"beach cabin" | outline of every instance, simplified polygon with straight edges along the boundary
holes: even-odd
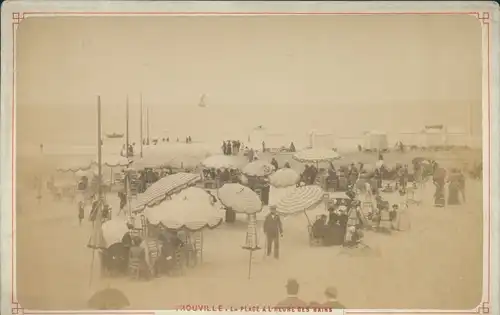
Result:
[[[281,149],[282,147],[289,148],[290,144],[293,140],[289,138],[286,134],[280,132],[272,131],[266,128],[259,126],[259,128],[254,128],[248,137],[249,141],[247,145],[248,147],[258,151],[262,151],[262,143],[265,142],[266,150],[275,151]]]
[[[328,149],[330,150],[336,148],[336,138],[334,134],[332,133],[320,133],[316,131],[311,134],[312,139],[310,145],[314,148]]]
[[[423,129],[421,133],[423,140],[423,146],[428,147],[438,147],[446,145],[446,128],[442,125],[428,125]]]
[[[447,128],[446,137],[446,145],[453,146],[465,146],[469,145],[471,141],[470,140],[471,136],[462,130],[458,128]]]
[[[377,131],[368,131],[370,132],[365,132],[364,137],[364,146],[363,146],[365,150],[377,151],[381,151],[389,149],[388,148],[388,138],[386,133],[385,132]]]

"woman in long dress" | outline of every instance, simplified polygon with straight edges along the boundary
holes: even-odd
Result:
[[[444,207],[446,203],[445,200],[445,182],[446,172],[445,170],[441,168],[437,168],[435,172],[434,171],[433,181],[436,188],[434,195],[434,203],[435,207]]]
[[[400,197],[399,204],[397,204],[393,205],[393,209],[395,212],[394,228],[399,231],[405,231],[410,229],[411,225],[408,209],[407,198],[403,190],[399,192]]]
[[[459,197],[460,191],[460,183],[459,174],[457,170],[453,170],[451,175],[448,181],[449,182],[448,189],[448,204],[451,205],[459,205],[460,203]]]

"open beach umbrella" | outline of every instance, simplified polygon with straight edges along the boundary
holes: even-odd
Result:
[[[124,235],[129,232],[127,225],[127,221],[121,218],[115,218],[107,221],[102,224],[102,231],[104,240],[107,247],[108,247],[114,244],[122,241]]]
[[[217,194],[219,200],[225,207],[229,208],[238,213],[253,214],[260,212],[262,209],[262,202],[259,197],[254,191],[247,187],[240,184],[234,183],[225,183],[222,187],[218,189]]]
[[[102,165],[105,166],[112,167],[110,168],[117,167],[125,167],[129,165],[133,161],[131,160],[130,160],[125,157],[118,155],[104,155],[102,158]],[[98,164],[98,159],[94,159],[92,163],[94,164]]]
[[[341,158],[339,154],[335,151],[326,149],[313,148],[311,149],[307,149],[299,152],[293,155],[293,159],[303,163],[316,163],[318,167],[319,162],[332,162]]]
[[[117,289],[111,288],[107,288],[97,292],[92,296],[88,302],[88,306],[92,309],[99,310],[117,310],[125,308],[129,306],[130,304],[128,299],[123,292]]]
[[[85,177],[83,176],[89,177],[93,175],[91,171],[90,173],[90,170],[79,170],[75,172],[75,175],[78,177]]]
[[[321,187],[313,185],[296,188],[292,190],[279,201],[276,206],[276,210],[279,214],[284,216],[291,215],[307,211],[318,205],[319,203],[323,201],[324,195],[325,194]]]
[[[148,155],[150,156],[145,156],[142,158],[137,158],[133,160],[132,167],[137,170],[142,170],[148,168],[156,168],[165,167],[171,162],[172,158],[170,157],[158,155]]]
[[[412,159],[412,164],[418,164],[424,162],[424,161],[428,161],[428,159],[423,157],[416,157]]]
[[[271,185],[278,188],[282,188],[291,186],[295,185],[299,182],[300,178],[300,175],[294,170],[290,168],[284,168],[278,170],[269,177],[269,181]]]
[[[172,196],[172,200],[184,200],[195,201],[199,202],[200,201],[205,202],[212,203],[212,198],[204,189],[196,187],[190,187],[186,189],[179,192],[179,193]]]
[[[223,220],[221,212],[216,210],[208,201],[193,201],[186,198],[167,201],[156,206],[145,210],[145,215],[149,222],[155,225],[160,223],[166,228],[172,230],[180,230],[185,229],[191,232],[199,231],[205,228],[213,229],[220,225]]]
[[[164,155],[169,157],[169,160],[166,164],[166,166],[174,168],[187,169],[193,169],[197,167],[201,162],[212,154],[212,151],[201,145],[193,144],[176,143],[164,146],[161,146]]]
[[[242,169],[242,173],[248,176],[261,177],[267,176],[271,174],[275,171],[275,167],[271,164],[265,161],[261,160],[257,160],[248,164]]]
[[[64,161],[56,170],[60,172],[72,172],[74,173],[80,171],[86,171],[91,169],[92,165],[93,164],[91,159],[81,158],[77,159],[69,159]]]
[[[215,155],[214,155],[207,158],[201,163],[203,167],[207,168],[222,169],[220,168],[233,169],[241,169],[247,162],[245,158],[240,156]]]
[[[149,187],[144,193],[138,195],[137,200],[133,206],[133,211],[139,211],[148,206],[153,206],[161,202],[171,195],[179,192],[195,184],[202,179],[199,174],[185,173],[181,172],[162,178]]]

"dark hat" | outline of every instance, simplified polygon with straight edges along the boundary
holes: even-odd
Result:
[[[336,298],[338,294],[337,289],[335,287],[331,286],[327,288],[326,287],[325,294],[326,295],[330,297],[335,298]]]
[[[393,203],[392,208],[396,209],[400,207],[396,204],[394,204]]]
[[[299,286],[298,282],[294,279],[288,279],[286,286],[288,288],[298,288]]]

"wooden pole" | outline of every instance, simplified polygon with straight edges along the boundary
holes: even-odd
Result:
[[[99,200],[102,200],[102,146],[101,115],[101,101],[100,96],[98,96],[97,113],[97,133],[98,155],[98,194]]]
[[[129,99],[127,95],[126,102],[126,154],[127,160],[129,157],[129,145],[130,140],[129,135]],[[130,183],[131,184],[130,178],[130,174],[131,173],[127,172],[126,177],[126,185],[127,189],[126,193],[127,197],[128,215],[130,217],[132,216],[131,205]]]
[[[251,249],[248,251],[250,252],[249,255],[249,264],[248,275],[248,279],[252,278],[251,277],[251,273],[252,263],[253,250]]]
[[[142,98],[142,94],[141,92],[140,99],[140,156],[142,159],[143,155],[143,117],[143,105]]]
[[[126,102],[126,157],[129,158],[129,100],[127,95]]]
[[[146,115],[147,117],[146,116],[147,124],[147,143],[149,146],[150,142],[150,129],[149,112],[149,108],[148,106]]]
[[[97,138],[98,172],[98,197],[99,207],[101,206],[102,196],[102,142],[101,119],[101,100],[99,95],[97,101]],[[93,278],[93,269],[94,265],[95,247],[92,251],[92,255],[90,268],[89,287],[91,286]],[[101,216],[97,215],[96,220],[101,220]],[[96,210],[99,211],[101,210]]]

